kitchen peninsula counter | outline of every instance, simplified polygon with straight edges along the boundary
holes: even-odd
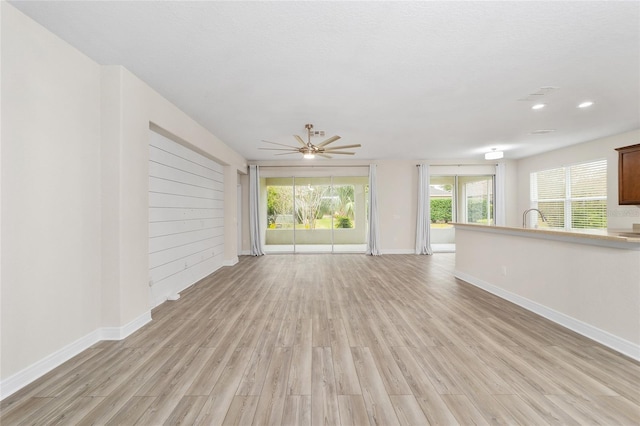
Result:
[[[518,235],[523,237],[547,239],[572,242],[580,244],[585,244],[607,246],[617,248],[636,250],[640,250],[640,233],[634,233],[630,230],[569,230],[541,227],[543,228],[530,228],[499,226],[492,226],[473,224],[454,223],[456,230],[463,229],[467,229],[482,232],[492,232],[505,234]]]
[[[640,360],[640,235],[635,235],[630,231],[568,231],[545,228],[531,229],[523,228],[466,224],[456,224],[456,265],[454,275],[458,278],[510,301],[622,353]]]

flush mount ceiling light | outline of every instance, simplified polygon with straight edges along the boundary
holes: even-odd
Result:
[[[488,152],[484,155],[485,160],[495,160],[503,158],[504,154],[502,151],[497,151],[496,148],[492,148],[492,151]]]
[[[531,107],[533,110],[538,110],[542,109],[547,105],[540,103],[536,104]]]
[[[300,145],[300,147],[292,146],[263,140],[263,142],[284,147],[287,148],[258,148],[262,150],[269,150],[286,151],[274,155],[287,155],[299,153],[303,153],[303,158],[308,159],[313,159],[317,155],[324,158],[333,158],[330,156],[334,154],[349,155],[355,155],[355,152],[340,151],[349,148],[357,148],[362,146],[359,144],[345,145],[330,147],[326,146],[341,138],[338,136],[333,136],[316,145],[312,144],[310,140],[312,134],[313,124],[306,124],[305,127],[307,130],[307,143],[298,135],[293,135]]]
[[[576,107],[581,108],[587,108],[593,105],[593,102],[591,101],[585,101],[581,103]]]

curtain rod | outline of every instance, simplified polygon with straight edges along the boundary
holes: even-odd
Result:
[[[448,166],[446,167],[455,166],[459,167],[464,166],[489,166],[493,165],[497,166],[499,164],[497,163],[493,163],[495,164],[489,163],[486,163],[482,164],[427,164],[430,166]],[[416,164],[416,168],[417,167],[421,166],[421,164]]]
[[[358,167],[367,168],[370,166],[368,165],[308,165],[310,166],[302,165],[257,165],[258,167],[263,168],[325,168],[329,167],[344,168],[354,168]]]

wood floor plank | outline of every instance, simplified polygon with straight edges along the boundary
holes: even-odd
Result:
[[[250,425],[253,420],[257,406],[260,397],[256,395],[236,395],[233,399],[223,423],[223,426],[237,426]]]
[[[427,418],[429,424],[434,425],[455,425],[457,421],[434,387],[428,377],[416,361],[409,348],[405,347],[395,347],[391,348],[395,359],[423,412]]]
[[[132,396],[121,408],[105,425],[134,425],[140,417],[157,397]],[[101,422],[96,424],[102,424]]]
[[[242,380],[236,395],[260,395],[271,359],[275,349],[275,345],[282,320],[274,316],[270,316],[263,329],[257,342],[248,366],[244,373]]]
[[[500,404],[502,409],[507,410],[514,421],[513,424],[519,424],[523,425],[530,424],[543,425],[548,423],[546,419],[517,395],[494,395],[494,397]]]
[[[329,329],[334,366],[334,371],[336,382],[336,390],[338,395],[357,395],[361,394],[361,390],[359,381],[353,360],[345,327],[341,319],[331,319],[329,322],[330,331]]]
[[[330,346],[329,325],[329,321],[326,304],[319,300],[314,300],[312,304],[312,344],[313,347],[326,347]]]
[[[60,407],[55,411],[50,411],[44,416],[34,421],[35,424],[58,425],[66,425],[75,424],[96,406],[106,398],[102,397],[85,396],[70,401],[65,405]]]
[[[295,335],[297,323],[295,320],[283,319],[278,335],[276,342],[276,346],[287,347],[292,347],[294,343],[295,339]]]
[[[616,423],[610,421],[602,422],[597,419],[602,417],[600,413],[597,413],[589,403],[577,397],[570,395],[547,395],[546,398],[550,400],[564,411],[569,414],[570,417],[582,425],[595,425],[602,424],[607,425]]]
[[[425,425],[429,423],[416,399],[413,395],[391,395],[390,398],[399,422],[403,426],[416,425]]]
[[[185,354],[183,359],[176,363],[175,368],[162,383],[161,385],[157,384],[160,390],[159,392],[147,392],[147,394],[156,394],[157,397],[137,421],[143,424],[158,424],[162,423],[171,416],[175,408],[182,402],[187,390],[193,382],[200,366],[213,352],[213,348],[201,347],[202,348],[194,347],[195,351],[190,351]]]
[[[580,426],[581,424],[567,412],[553,402],[544,395],[536,392],[528,392],[520,392],[517,396],[521,398],[525,403],[529,407],[535,412],[537,416],[544,418],[545,422],[551,425],[561,425]]]
[[[427,375],[439,394],[464,394],[465,388],[461,381],[457,372],[457,367],[453,365],[438,351],[438,347],[425,347],[421,348],[410,348],[411,353],[413,354],[415,359]]]
[[[293,395],[311,395],[312,359],[312,319],[299,319],[297,323],[292,355],[291,371],[289,377],[288,394]]]
[[[365,405],[369,419],[369,423],[373,425],[399,425],[399,422],[381,376],[369,348],[357,348],[352,348],[352,352],[361,385]]]
[[[129,372],[125,377],[123,384],[110,394],[99,404],[78,422],[79,425],[103,424],[107,422],[119,412],[145,383],[160,369],[171,356],[181,348],[177,347],[155,347],[154,353],[154,357],[149,359],[147,363],[139,365],[137,369]]]
[[[362,395],[338,395],[338,402],[341,424],[343,426],[362,426],[369,425],[369,419],[366,407]]]
[[[311,426],[311,395],[286,395],[285,404],[282,422],[283,425]]]
[[[243,376],[243,372],[247,366],[251,355],[250,349],[239,346],[235,349],[219,379],[205,402],[196,419],[195,423],[207,425],[222,424],[225,418]]]
[[[290,369],[292,352],[291,348],[283,347],[277,347],[274,351],[273,356],[266,372],[264,384],[260,393],[260,397],[253,420],[253,424],[257,426],[262,425],[274,425],[282,423],[282,419],[287,391],[287,382]]]
[[[615,421],[621,424],[640,425],[640,408],[635,404],[625,397],[607,396],[595,396],[593,400],[601,413],[611,413],[611,417],[615,418]]]
[[[3,423],[10,424],[10,425],[22,423],[29,424],[28,420],[29,414],[44,409],[45,414],[46,413],[56,412],[50,408],[55,401],[55,397],[36,397],[30,396],[25,398],[22,400],[15,400],[18,405],[16,409],[3,413],[0,417]]]
[[[375,362],[386,389],[389,394],[402,395],[410,394],[411,391],[393,357],[388,345],[374,321],[369,318],[366,322],[367,328],[366,327],[367,345]]]
[[[206,397],[202,396],[183,396],[179,402],[171,412],[163,424],[166,425],[189,425],[194,423],[197,416],[206,401]]]
[[[331,348],[329,347],[314,347],[312,354],[313,358],[312,367],[312,384],[311,401],[312,425],[330,425],[339,424],[339,414],[336,389]]]
[[[466,395],[453,395],[449,394],[441,396],[460,424],[465,425],[475,425],[484,426],[489,425],[489,423],[478,410]]]
[[[617,396],[618,394],[605,384],[599,382],[571,365],[565,361],[551,355],[548,352],[540,350],[533,353],[527,348],[515,347],[507,347],[505,350],[512,352],[528,362],[548,377],[559,387],[563,389],[563,393],[581,395],[585,396],[592,395],[602,395]]]
[[[2,425],[42,424],[104,425],[108,424],[297,425],[492,424],[527,425],[640,424],[640,363],[453,277],[455,254],[366,256],[343,254],[339,255],[280,255],[240,258],[238,265],[222,268],[181,293],[180,300],[164,303],[152,311],[153,321],[121,341],[102,341],[0,402]]]

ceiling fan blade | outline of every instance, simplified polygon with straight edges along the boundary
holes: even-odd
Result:
[[[319,154],[315,154],[321,157],[331,159],[332,157],[330,155],[318,153]]]
[[[296,140],[302,145],[300,146],[306,147],[307,145],[301,137],[297,135],[293,135]]]
[[[336,154],[349,155],[355,155],[355,152],[347,152],[333,151],[328,152],[332,155]]]
[[[354,144],[350,145],[334,146],[329,148],[325,148],[325,151],[340,149],[355,148],[361,147],[361,144]]]
[[[274,154],[274,156],[283,155],[299,154],[299,152],[297,151],[293,152],[286,152],[282,153]]]
[[[291,148],[287,149],[283,148],[257,148],[260,150],[272,150],[283,151],[300,152],[299,149],[295,148]]]
[[[276,145],[282,146],[293,149],[299,149],[295,146],[292,146],[279,143],[263,140],[261,141],[263,142]]]
[[[317,146],[318,148],[323,147],[331,143],[336,141],[336,140],[340,139],[340,136],[335,135],[337,136],[333,136],[327,139],[318,145]]]

